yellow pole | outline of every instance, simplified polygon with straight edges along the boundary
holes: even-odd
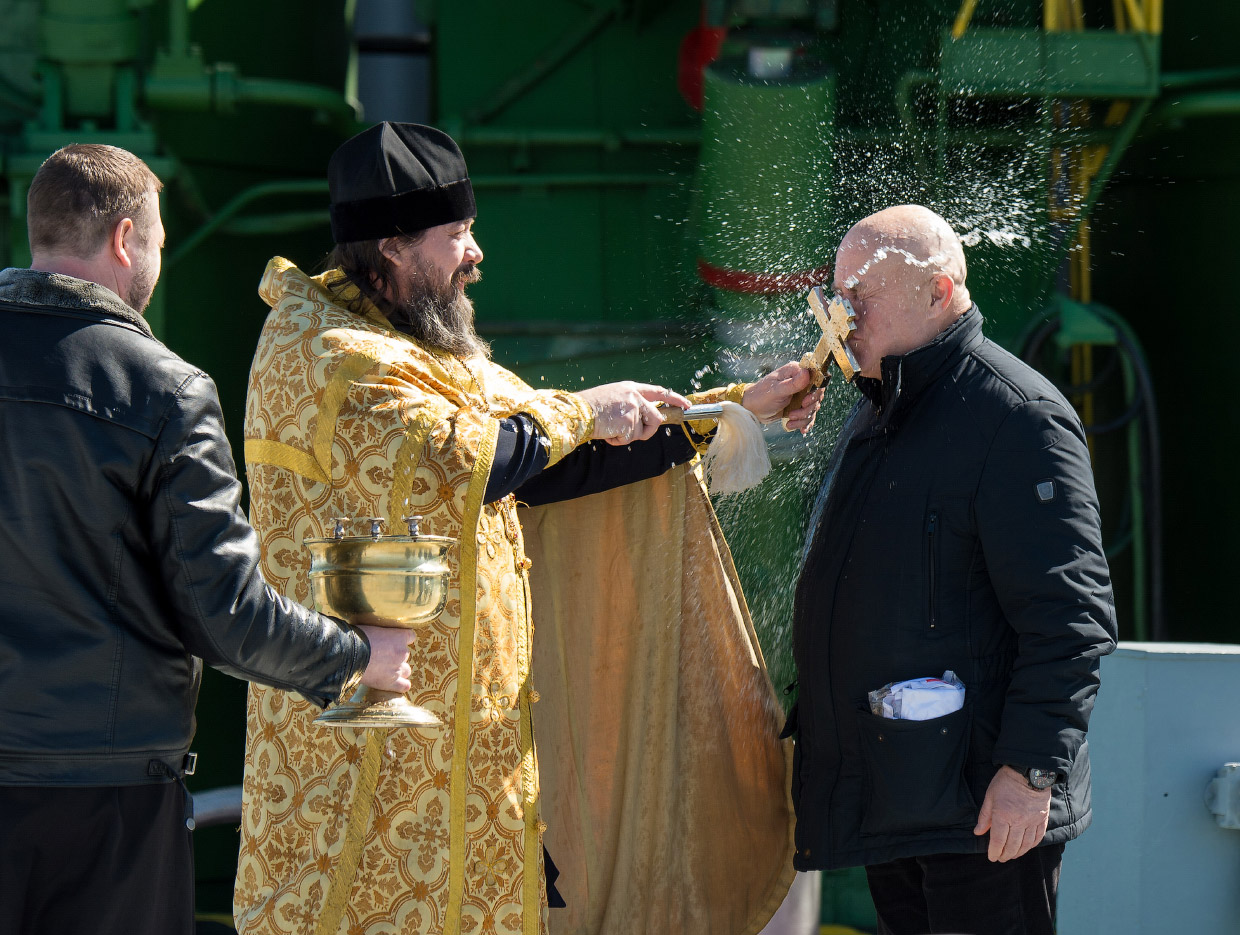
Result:
[[[1145,19],[1140,8],[1137,5],[1136,0],[1124,0],[1129,18],[1135,31],[1144,32],[1148,31]]]
[[[952,28],[952,36],[953,40],[961,39],[968,27],[977,4],[978,0],[963,0]]]

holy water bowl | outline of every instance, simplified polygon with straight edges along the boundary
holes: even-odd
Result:
[[[333,537],[303,540],[312,557],[308,580],[316,609],[354,624],[409,629],[426,626],[442,612],[447,600],[450,570],[446,557],[453,538],[418,535],[418,517],[407,517],[410,535],[382,535],[383,520],[370,520],[371,536],[344,536],[347,519],[336,520]],[[441,725],[441,720],[428,709],[412,704],[405,695],[362,687],[346,701],[323,712],[314,721],[341,727],[361,728]]]

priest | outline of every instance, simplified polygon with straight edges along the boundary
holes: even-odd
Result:
[[[472,234],[475,204],[467,169],[455,141],[432,127],[384,122],[345,142],[328,164],[334,251],[325,274],[311,277],[283,258],[272,259],[258,289],[270,308],[251,371],[244,430],[253,522],[262,540],[263,571],[273,585],[301,601],[308,598],[306,538],[327,535],[335,517],[383,517],[394,530],[404,515],[421,514],[423,533],[452,538],[450,596],[441,616],[413,635],[411,700],[440,716],[443,727],[357,730],[313,724],[316,708],[292,693],[256,687],[250,692],[241,849],[234,912],[241,935],[380,933],[536,935],[549,931],[635,935],[667,931],[756,932],[776,908],[791,878],[786,745],[777,738],[781,718],[725,544],[696,464],[711,439],[709,425],[665,426],[659,407],[731,399],[765,422],[784,417],[790,429],[809,431],[822,392],[792,402],[809,385],[809,373],[792,362],[760,380],[686,397],[663,387],[625,381],[575,392],[533,389],[494,362],[476,330],[466,287],[478,279],[482,253]]]

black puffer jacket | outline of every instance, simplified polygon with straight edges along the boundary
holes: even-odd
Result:
[[[800,692],[790,725],[797,733],[793,789],[797,809],[796,864],[799,869],[835,868],[934,853],[983,851],[987,840],[971,833],[989,782],[1000,764],[1058,770],[1046,843],[1066,842],[1090,822],[1090,790],[1086,730],[1098,684],[1098,659],[1113,649],[1117,630],[1089,456],[1078,418],[1053,385],[981,334],[981,314],[974,308],[926,347],[882,362],[883,381],[859,380],[864,397],[852,411],[834,450],[796,596],[793,633]],[[964,710],[932,721],[891,721],[868,711],[867,693],[893,681],[941,674],[950,668],[967,686]]]
[[[325,705],[365,666],[370,654],[362,633],[277,596],[258,574],[258,541],[238,510],[240,492],[214,386],[205,374],[184,362],[154,338],[144,320],[105,287],[64,276],[10,268],[0,273],[0,662],[0,785],[120,785],[167,780],[160,763],[177,771],[190,744],[202,660],[231,674],[301,692]]]

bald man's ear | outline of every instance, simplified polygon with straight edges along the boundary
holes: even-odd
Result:
[[[945,274],[936,274],[932,280],[932,303],[944,309],[949,308],[955,293],[955,284],[951,277]]]

